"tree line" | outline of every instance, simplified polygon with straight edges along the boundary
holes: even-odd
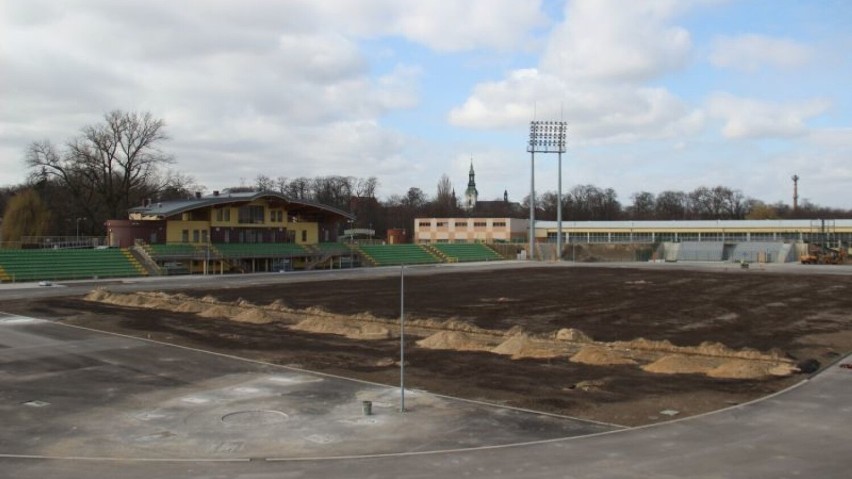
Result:
[[[3,214],[0,236],[4,241],[17,241],[23,236],[42,236],[105,235],[105,220],[126,218],[128,209],[142,204],[143,200],[164,201],[189,198],[207,189],[191,176],[171,169],[176,160],[162,149],[168,138],[164,121],[146,113],[114,111],[105,114],[102,122],[83,127],[78,135],[60,146],[46,140],[31,142],[25,153],[24,163],[29,173],[27,181],[19,185],[0,187],[0,210]],[[378,198],[379,183],[376,177],[328,176],[287,178],[260,173],[249,184],[244,180],[229,191],[276,191],[294,199],[309,200],[354,213],[358,220],[351,226],[374,229],[380,237],[389,228],[412,230],[414,217],[493,216],[529,217],[529,196],[518,203],[504,202],[502,198],[481,203],[472,211],[463,210],[447,174],[439,179],[432,196],[417,186],[410,187],[405,194],[393,194],[382,200]],[[701,186],[691,191],[635,192],[626,203],[621,203],[615,189],[588,185],[575,185],[562,195],[562,216],[565,221],[638,220],[676,220],[833,218],[852,217],[852,210],[826,208],[804,201],[795,209],[781,202],[769,204],[744,195],[741,191],[723,186]],[[556,220],[558,199],[555,191],[536,193],[536,219]]]

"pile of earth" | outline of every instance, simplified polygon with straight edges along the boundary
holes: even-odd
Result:
[[[658,341],[639,338],[628,341],[600,342],[576,329],[566,328],[544,334],[530,334],[517,327],[506,330],[484,329],[457,319],[439,320],[428,318],[406,318],[406,334],[421,338],[416,343],[418,347],[435,350],[480,351],[509,356],[513,359],[544,359],[565,358],[571,362],[597,366],[614,366],[639,367],[647,372],[661,374],[702,374],[710,377],[736,379],[757,379],[775,376],[787,376],[797,371],[794,364],[780,351],[763,352],[750,348],[733,349],[719,343],[706,342],[696,346],[677,346],[668,341]],[[398,318],[378,318],[369,313],[349,315],[334,314],[315,307],[292,309],[277,300],[267,305],[258,305],[242,300],[224,302],[210,296],[196,298],[185,295],[155,292],[118,293],[96,288],[86,296],[86,300],[116,305],[196,314],[202,318],[216,318],[256,324],[279,323],[294,330],[319,334],[334,334],[357,340],[383,340],[399,336]]]

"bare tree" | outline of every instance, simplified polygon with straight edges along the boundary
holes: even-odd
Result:
[[[157,182],[159,168],[173,161],[172,157],[161,151],[160,144],[169,138],[165,135],[165,122],[161,119],[154,119],[150,113],[123,112],[116,110],[105,115],[103,123],[84,127],[80,135],[69,142],[64,151],[60,151],[47,141],[32,143],[28,149],[26,163],[40,180],[50,177],[55,178],[70,190],[95,224],[101,224],[105,219],[125,217],[127,208],[156,192],[164,185]]]
[[[644,191],[642,192],[634,193],[632,196],[633,204],[627,208],[627,212],[630,218],[634,220],[648,220],[653,218],[655,214],[655,196],[649,192]]]

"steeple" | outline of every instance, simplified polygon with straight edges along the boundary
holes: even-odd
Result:
[[[473,209],[476,205],[478,198],[478,192],[476,188],[475,179],[475,174],[472,159],[471,157],[469,175],[469,179],[468,186],[465,192],[465,199],[464,208],[469,211]]]

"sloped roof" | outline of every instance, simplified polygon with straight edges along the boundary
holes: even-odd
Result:
[[[261,198],[274,198],[293,206],[313,208],[349,219],[355,219],[354,215],[343,210],[311,201],[292,199],[280,193],[267,191],[253,192],[225,193],[217,195],[210,195],[197,198],[169,201],[154,203],[148,206],[139,206],[128,209],[129,213],[138,213],[144,215],[164,218],[201,208],[227,204],[251,202]]]

